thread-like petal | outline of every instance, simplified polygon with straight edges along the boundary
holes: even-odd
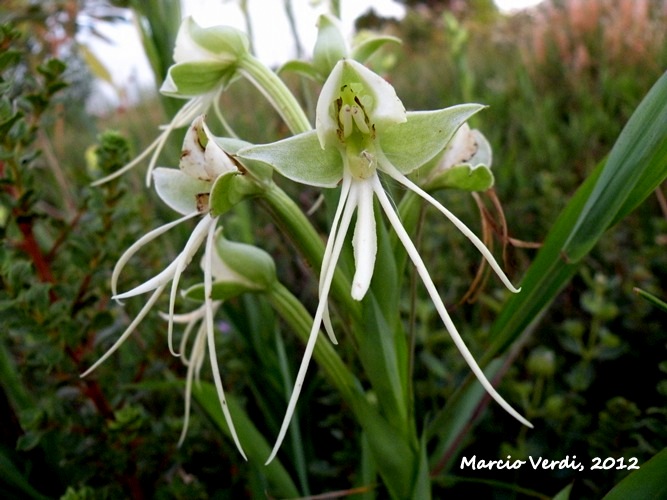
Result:
[[[379,158],[380,168],[391,177],[408,189],[413,191],[431,204],[451,221],[473,244],[477,248],[506,287],[511,291],[515,293],[519,292],[521,288],[515,288],[484,243],[459,219],[434,198],[416,185],[394,167],[382,154]]]
[[[349,228],[356,205],[348,201],[345,205],[341,217],[340,226],[337,232],[329,237],[334,240],[329,263],[321,285],[320,294],[320,300],[313,320],[313,324],[296,379],[292,394],[274,447],[266,462],[267,466],[275,457],[283,441],[295,410],[309,364],[311,359],[326,307],[328,296],[333,278],[335,268],[341,253],[346,234]]]
[[[500,406],[521,423],[531,428],[534,426],[507,403],[488,380],[468,349],[452,321],[422,259],[401,223],[378,179],[374,187],[380,203],[387,216],[389,221],[403,245],[416,268],[449,334],[463,357],[479,381],[488,393]]]

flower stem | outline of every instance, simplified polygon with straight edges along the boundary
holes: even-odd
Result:
[[[242,57],[239,63],[239,72],[250,81],[263,94],[284,120],[291,132],[295,135],[301,133],[311,130],[312,126],[300,105],[292,93],[277,75],[253,56]]]

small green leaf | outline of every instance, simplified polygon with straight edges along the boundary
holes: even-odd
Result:
[[[211,216],[216,217],[225,213],[231,209],[235,205],[248,198],[256,196],[262,192],[262,188],[242,174],[238,172],[228,172],[218,176],[210,192],[209,205]]]
[[[667,303],[666,303],[655,296],[644,290],[638,288],[634,288],[634,291],[641,296],[664,311],[667,311]]]

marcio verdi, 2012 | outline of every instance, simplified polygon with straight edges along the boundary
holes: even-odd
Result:
[[[548,460],[541,457],[535,457],[529,456],[527,461],[525,460],[513,459],[508,455],[506,460],[489,460],[477,459],[476,454],[470,458],[463,456],[460,465],[461,469],[470,469],[474,470],[485,469],[519,469],[529,462],[534,470],[557,470],[570,469],[580,471],[584,471],[584,465],[580,462],[576,462],[576,454],[570,459],[569,455],[560,460]]]

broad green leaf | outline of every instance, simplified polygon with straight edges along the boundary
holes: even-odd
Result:
[[[343,174],[343,166],[341,154],[335,147],[322,149],[319,142],[315,131],[311,131],[270,144],[253,146],[238,151],[237,156],[242,160],[252,160],[261,161],[271,166],[282,175],[296,182],[321,187],[335,187],[342,178]]]
[[[606,229],[626,215],[644,200],[667,175],[667,73],[665,73],[635,111],[616,142],[608,158],[606,167],[600,176],[563,247],[564,254],[572,262],[578,261],[591,250]]]
[[[635,470],[619,483],[605,496],[603,500],[649,499],[662,499],[667,498],[667,482],[666,478],[667,464],[667,447],[643,464],[639,464],[640,469]]]
[[[226,394],[226,400],[239,438],[248,457],[249,466],[255,469],[257,473],[265,476],[270,486],[271,490],[267,492],[271,497],[282,498],[292,498],[300,496],[299,492],[286,469],[282,465],[278,459],[274,459],[269,465],[263,466],[264,462],[270,453],[271,448],[265,439],[252,422],[236,399],[233,394]],[[207,382],[200,382],[193,385],[193,396],[219,430],[228,437],[230,436],[229,429],[222,413],[214,385]]]
[[[382,150],[390,162],[402,173],[407,174],[427,163],[443,150],[458,128],[472,116],[485,107],[478,104],[465,104],[434,111],[407,112],[407,122],[394,125],[383,130],[378,136]]]
[[[359,345],[358,350],[361,362],[370,381],[384,415],[397,430],[406,429],[406,424],[408,420],[407,388],[405,378],[405,371],[401,368],[407,365],[407,359],[400,355],[404,352],[397,344],[405,342],[405,337],[388,325],[373,294],[368,294],[363,303],[363,319],[361,324],[354,326],[363,332],[358,338]]]

